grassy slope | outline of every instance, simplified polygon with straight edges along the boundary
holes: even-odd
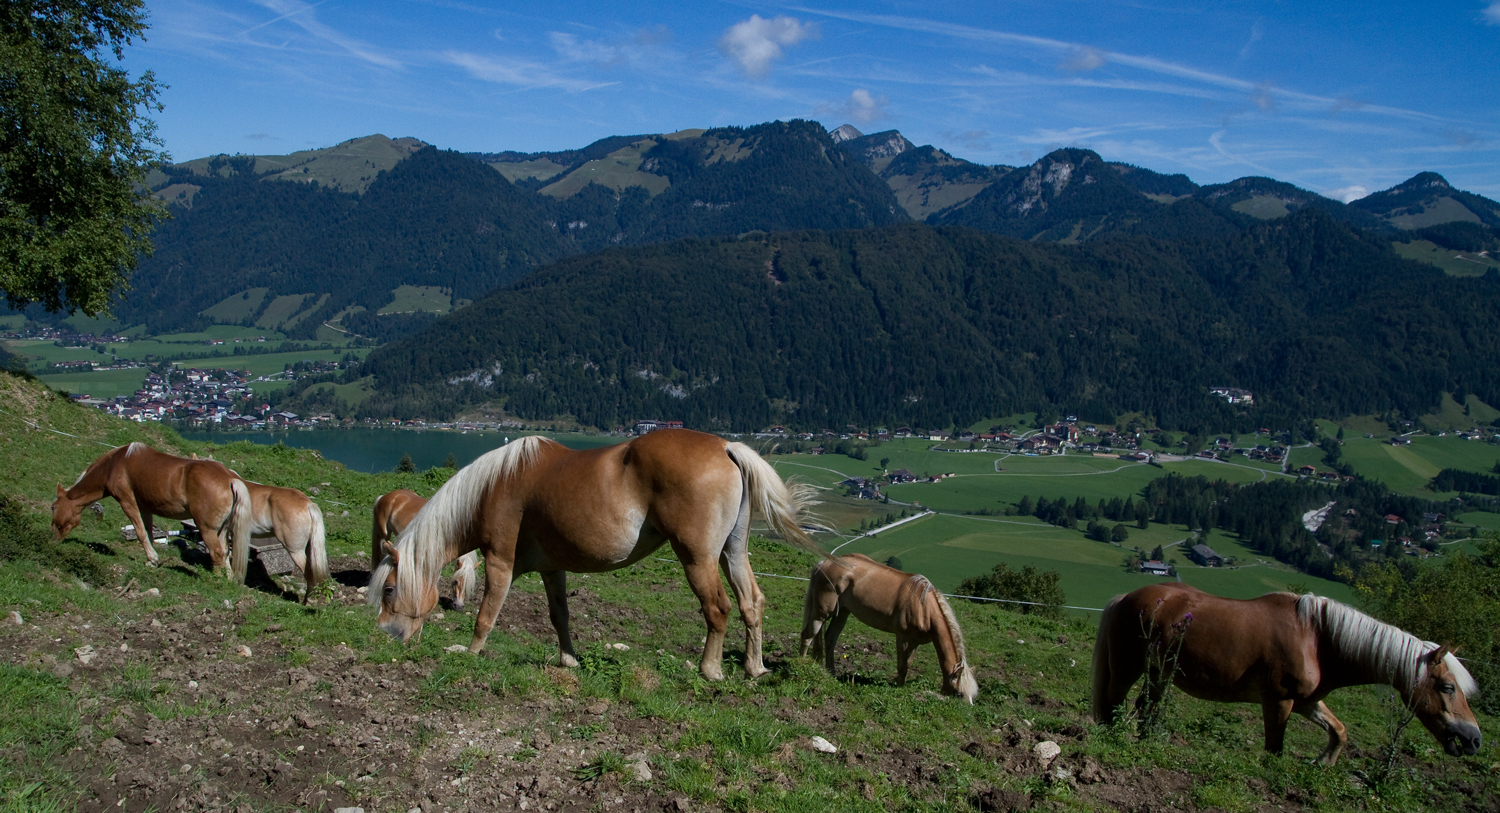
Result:
[[[575,578],[575,613],[606,615],[610,639],[630,642],[630,652],[601,651],[598,641],[579,640],[588,667],[566,681],[540,667],[554,646],[548,636],[502,627],[491,639],[489,659],[444,653],[444,646],[468,642],[471,614],[431,624],[419,645],[403,648],[374,630],[367,611],[331,604],[308,611],[284,599],[207,579],[191,564],[145,569],[139,549],[118,539],[119,510],[108,502],[104,522],[87,522],[74,537],[100,546],[118,581],[161,589],[164,598],[149,603],[55,578],[27,562],[0,562],[0,608],[15,608],[60,634],[56,657],[154,618],[226,629],[224,652],[241,642],[276,655],[258,666],[270,670],[356,670],[400,682],[414,663],[418,682],[398,698],[400,719],[422,719],[413,759],[358,785],[355,764],[302,780],[349,796],[369,809],[406,809],[423,801],[399,790],[416,761],[434,765],[425,794],[449,794],[448,774],[502,770],[547,748],[504,710],[530,708],[559,742],[597,740],[600,753],[578,762],[609,773],[637,746],[652,755],[653,792],[685,795],[696,805],[739,810],[949,810],[965,807],[985,788],[1013,791],[1051,810],[1117,810],[1130,797],[1176,808],[1248,811],[1294,803],[1315,810],[1473,809],[1483,798],[1464,795],[1489,782],[1488,757],[1454,760],[1442,756],[1424,731],[1407,729],[1398,776],[1375,796],[1357,776],[1374,768],[1373,750],[1385,737],[1381,689],[1348,689],[1331,698],[1356,747],[1335,770],[1307,765],[1323,735],[1298,719],[1289,731],[1287,758],[1260,755],[1256,710],[1176,698],[1170,736],[1138,742],[1127,731],[1098,728],[1086,718],[1090,623],[1082,620],[1051,621],[967,603],[955,604],[982,687],[977,706],[934,700],[931,650],[920,651],[911,686],[892,685],[891,640],[853,623],[845,635],[845,667],[857,680],[832,680],[811,664],[792,658],[803,584],[789,579],[761,578],[767,598],[767,648],[777,672],[751,685],[738,676],[710,687],[684,667],[703,631],[677,565],[649,559],[624,572]],[[161,720],[247,716],[297,690],[247,698],[219,689],[205,700],[160,681],[148,667],[127,667],[114,682],[64,681],[47,672],[48,651],[35,660],[0,667],[0,792],[12,809],[70,808],[94,793],[58,757],[76,747],[92,753],[121,723],[148,711]],[[307,453],[241,444],[214,449],[181,441],[162,428],[121,424],[0,376],[7,411],[82,436],[76,439],[25,428],[14,414],[0,414],[8,465],[0,471],[0,489],[42,509],[56,479],[68,478],[107,444],[139,438],[176,452],[210,452],[250,476],[305,489],[320,483],[334,555],[358,553],[366,542],[366,507],[376,494],[401,484],[431,492],[420,475],[357,476]],[[1045,738],[1060,741],[1070,771],[1098,764],[1106,780],[1098,785],[1047,781],[1031,764],[1029,745]],[[754,562],[763,573],[803,574],[812,559],[774,543],[757,543]],[[533,744],[511,756],[465,745],[453,722]],[[819,757],[800,744],[815,733],[841,746],[839,758]],[[599,697],[613,702],[609,719],[578,716]],[[296,726],[264,745],[292,753]],[[517,581],[516,594],[534,596],[540,588],[534,575]],[[354,645],[352,660],[325,661],[344,641]],[[334,721],[325,733],[337,743],[343,723]],[[891,755],[910,760],[902,773]]]
[[[1500,262],[1490,257],[1482,257],[1476,254],[1445,249],[1427,240],[1416,240],[1409,243],[1397,242],[1392,243],[1394,250],[1403,257],[1428,263],[1442,269],[1446,273],[1452,276],[1481,276],[1491,269],[1500,269]]]

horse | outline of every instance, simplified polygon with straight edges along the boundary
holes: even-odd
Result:
[[[397,489],[378,497],[373,509],[371,560],[372,571],[384,556],[384,545],[399,535],[428,501],[409,489]],[[459,557],[459,565],[454,574],[454,610],[462,610],[472,596],[475,588],[478,557],[477,552],[471,551]]]
[[[1477,693],[1477,684],[1448,647],[1430,643],[1333,600],[1309,594],[1274,593],[1247,601],[1213,596],[1186,585],[1167,583],[1148,586],[1109,601],[1101,619],[1092,664],[1092,714],[1100,723],[1112,723],[1131,686],[1145,673],[1148,679],[1135,704],[1139,713],[1153,714],[1170,681],[1190,696],[1212,701],[1260,703],[1262,709],[1265,751],[1281,754],[1288,718],[1295,711],[1325,730],[1329,741],[1316,762],[1334,766],[1347,742],[1346,729],[1322,701],[1331,691],[1352,685],[1383,684],[1394,686],[1406,705],[1451,756],[1475,754],[1482,736],[1466,698]]]
[[[291,488],[272,486],[245,480],[244,483],[251,497],[252,509],[251,536],[261,538],[273,537],[280,541],[304,576],[305,588],[303,603],[307,605],[315,587],[329,576],[329,567],[325,545],[325,529],[321,509],[301,491]]]
[[[159,452],[142,443],[133,442],[100,455],[67,490],[58,483],[52,509],[52,529],[59,542],[79,524],[83,507],[107,496],[116,499],[133,525],[152,566],[160,559],[152,546],[152,515],[178,520],[192,519],[201,532],[216,570],[225,568],[227,555],[224,536],[233,548],[233,559],[227,575],[241,584],[245,580],[252,521],[252,499],[245,483],[221,464],[210,460],[190,460]]]
[[[682,565],[708,627],[699,668],[705,679],[722,680],[723,645],[731,606],[718,573],[721,566],[735,594],[746,629],[744,673],[751,679],[767,673],[762,660],[762,617],[765,601],[749,565],[748,534],[752,506],[782,538],[813,552],[818,549],[800,526],[800,517],[810,500],[811,486],[785,484],[772,467],[747,446],[690,430],[669,428],[616,445],[577,452],[541,436],[528,436],[481,456],[445,483],[393,544],[372,576],[368,600],[380,609],[377,626],[405,642],[416,636],[438,599],[437,580],[444,564],[473,549],[484,555],[486,585],[469,650],[481,652],[516,574],[540,571],[560,649],[558,664],[567,667],[577,666],[568,627],[566,572],[610,572],[634,564],[668,543]]]
[[[904,686],[912,654],[919,646],[932,642],[941,666],[941,689],[944,694],[960,696],[972,704],[979,688],[967,663],[962,632],[948,602],[923,575],[902,572],[858,553],[824,560],[813,568],[805,600],[800,655],[822,656],[830,673],[835,671],[834,649],[849,614],[876,629],[897,635],[897,686]]]

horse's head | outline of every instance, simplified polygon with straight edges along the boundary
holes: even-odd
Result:
[[[1407,700],[1415,715],[1451,756],[1474,755],[1481,745],[1481,733],[1475,717],[1468,704],[1465,689],[1474,690],[1474,682],[1467,672],[1456,660],[1447,646],[1441,646],[1424,657],[1425,672]]]
[[[973,671],[966,661],[961,660],[953,669],[944,675],[941,687],[943,694],[961,697],[972,705],[978,692],[977,684],[973,675]]]
[[[398,576],[401,565],[399,550],[388,542],[383,546],[386,557],[374,571],[369,589],[371,603],[379,601],[380,611],[377,622],[380,628],[405,643],[414,638],[419,638],[425,616],[433,610],[439,599],[437,584],[422,584],[418,589],[402,588]],[[407,585],[413,584],[413,580],[407,579]]]
[[[58,483],[56,489],[56,497],[52,505],[52,528],[55,538],[60,541],[66,538],[68,534],[80,524],[83,507],[87,501],[82,499],[76,500],[70,499],[67,495],[67,491]]]

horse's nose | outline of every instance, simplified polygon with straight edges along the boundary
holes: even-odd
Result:
[[[1477,725],[1470,723],[1458,723],[1453,726],[1453,732],[1449,742],[1449,753],[1454,756],[1465,755],[1473,755],[1478,752],[1482,744],[1482,735]]]

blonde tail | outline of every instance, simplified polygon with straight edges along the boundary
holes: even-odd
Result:
[[[304,573],[305,588],[304,603],[310,597],[315,587],[329,577],[329,567],[325,542],[325,526],[321,509],[310,500],[308,504],[309,526],[309,535],[307,557],[307,567]]]
[[[801,527],[802,514],[813,504],[814,489],[809,485],[797,483],[786,484],[770,464],[765,461],[753,450],[742,443],[732,442],[725,445],[727,454],[740,470],[752,507],[764,517],[770,527],[786,541],[824,557],[828,557]]]
[[[253,520],[253,504],[248,488],[242,480],[235,478],[230,483],[233,499],[229,521],[229,541],[232,547],[231,554],[231,569],[235,583],[244,584],[247,575]]]

